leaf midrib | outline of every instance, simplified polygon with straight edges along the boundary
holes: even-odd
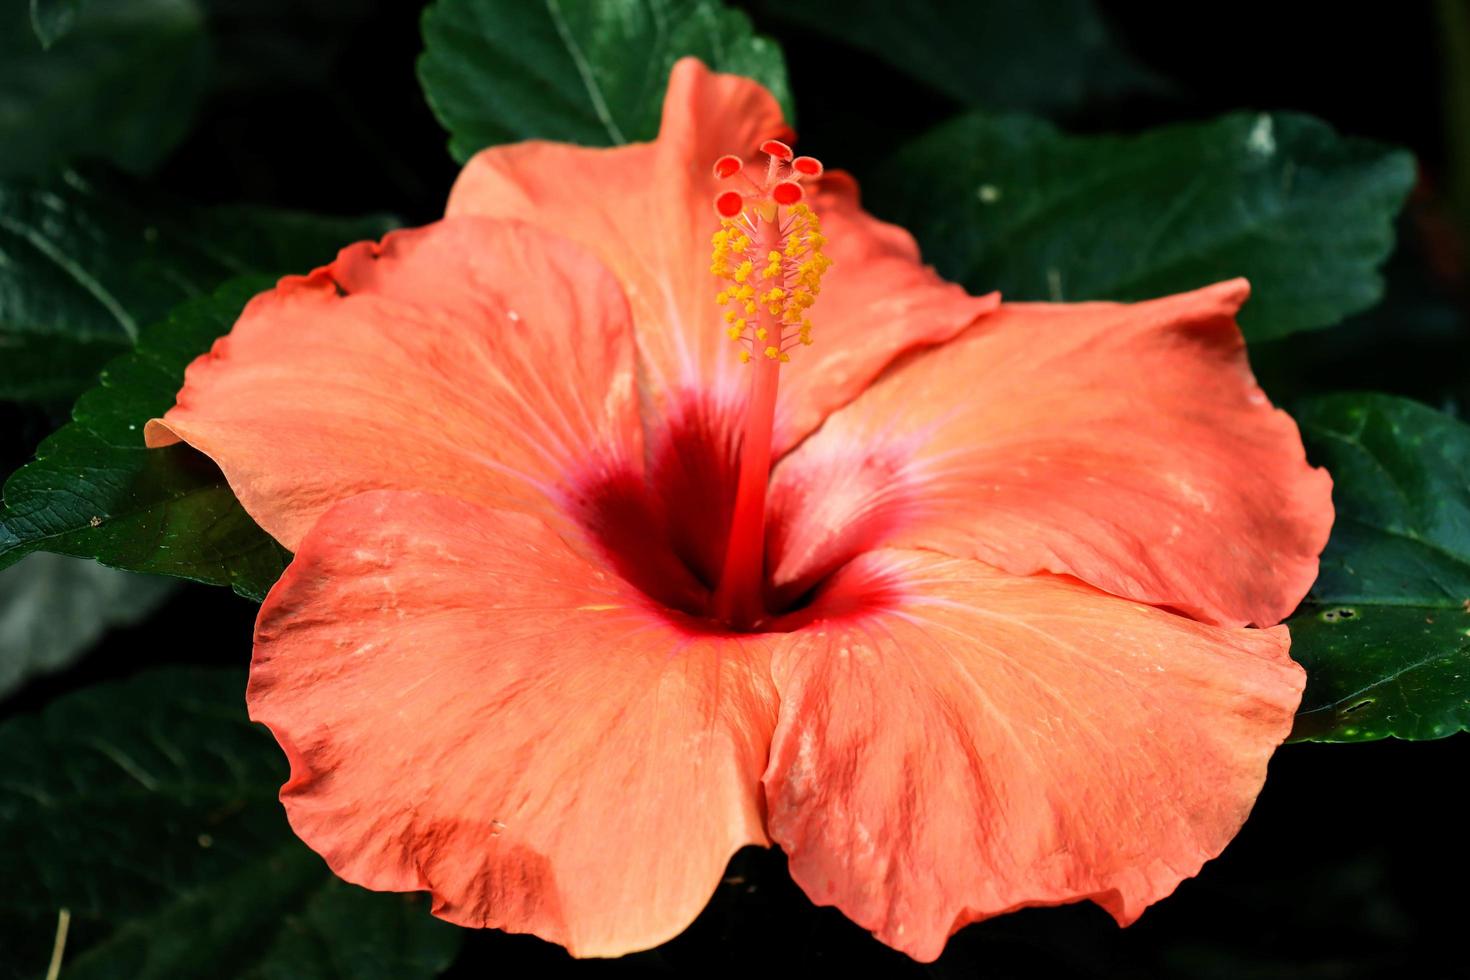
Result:
[[[548,15],[582,82],[594,112],[612,141],[613,145],[622,145],[628,141],[611,115],[610,108],[601,88],[598,84],[585,54],[571,32],[570,26],[560,8],[558,0],[542,0]]]
[[[1308,717],[1327,712],[1334,712],[1345,703],[1360,698],[1364,695],[1373,692],[1411,672],[1430,666],[1434,662],[1444,659],[1448,656],[1463,655],[1467,652],[1467,647],[1462,645],[1449,653],[1440,648],[1424,653],[1420,658],[1400,667],[1391,674],[1378,678],[1351,692],[1343,695],[1334,701],[1300,712],[1299,717]],[[1435,607],[1422,607],[1427,609]]]

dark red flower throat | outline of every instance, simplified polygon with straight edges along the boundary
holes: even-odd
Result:
[[[811,618],[803,615],[837,569],[887,536],[912,502],[908,494],[892,490],[903,463],[886,450],[867,450],[832,463],[834,483],[856,491],[886,486],[887,506],[862,510],[851,519],[824,528],[801,524],[803,509],[794,492],[770,496],[763,522],[761,579],[758,606],[753,617],[729,620],[716,609],[716,594],[732,533],[741,451],[739,425],[744,413],[714,404],[703,393],[690,391],[675,398],[673,416],[650,434],[646,473],[631,466],[611,466],[584,480],[569,495],[568,508],[617,572],[657,604],[706,622],[715,630],[787,632]],[[794,547],[811,556],[799,573],[780,582],[772,577]]]

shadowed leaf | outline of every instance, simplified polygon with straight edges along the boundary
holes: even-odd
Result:
[[[394,224],[387,217],[331,218],[266,208],[235,207],[191,208],[120,182],[97,183],[72,172],[43,184],[0,180],[0,398],[68,403],[92,385],[102,364],[130,348],[141,327],[162,318],[179,302],[206,294],[230,277],[305,272],[332,259],[339,248],[355,240],[378,237]]]
[[[72,916],[61,975],[71,980],[125,977],[135,980],[172,980],[179,977],[405,980],[434,977],[454,959],[460,931],[431,917],[422,897],[368,892],[339,880],[292,834],[276,796],[288,768],[268,734],[246,719],[243,672],[160,668],[123,683],[96,686],[57,700],[38,715],[18,717],[0,727],[0,837],[26,845],[0,849],[0,949],[0,978],[44,976],[60,909]]]
[[[1386,395],[1332,395],[1307,402],[1297,414],[1313,459],[1333,473],[1337,518],[1318,581],[1304,606],[1290,622],[1293,656],[1307,668],[1309,678],[1294,738],[1328,741],[1357,741],[1392,736],[1409,739],[1437,738],[1470,728],[1470,426],[1414,402]]]
[[[129,0],[125,2],[88,3],[77,0],[10,0],[0,8],[0,148],[0,176],[39,176],[80,158],[102,158],[136,174],[152,170],[185,135],[203,89],[209,62],[202,13],[193,0]]]
[[[882,169],[868,191],[877,212],[909,228],[940,272],[980,293],[998,288],[1007,300],[1138,300],[1179,292],[1244,275],[1254,291],[1239,320],[1248,339],[1260,340],[1327,326],[1376,302],[1384,290],[1379,268],[1394,244],[1392,222],[1414,180],[1414,166],[1409,154],[1367,141],[1341,138],[1322,122],[1296,115],[1234,114],[1210,122],[1169,127],[1130,137],[1070,137],[1041,121],[1020,117],[968,116],[942,126],[904,148]]]

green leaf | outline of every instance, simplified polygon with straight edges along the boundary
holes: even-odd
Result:
[[[48,48],[74,27],[78,13],[88,4],[89,0],[30,0],[30,11],[32,27],[43,48]]]
[[[231,586],[240,594],[259,601],[281,573],[289,556],[242,509],[216,466],[183,444],[150,451],[143,446],[143,424],[171,408],[188,363],[228,331],[250,297],[270,285],[266,280],[240,280],[227,285],[214,294],[182,305],[165,321],[143,331],[135,350],[109,364],[98,386],[81,397],[73,410],[73,421],[42,442],[35,461],[19,469],[5,484],[0,522],[0,568],[38,550],[95,559],[108,566]]]
[[[1371,142],[1340,137],[1324,124],[1308,117],[1282,114],[1233,114],[1211,122],[1162,128],[1132,137],[1071,137],[1033,118],[970,115],[943,126],[908,145],[883,167],[868,190],[878,212],[915,232],[928,259],[945,275],[979,292],[998,288],[1009,300],[1137,300],[1183,291],[1238,276],[1249,277],[1254,291],[1239,320],[1249,340],[1260,340],[1327,326],[1376,302],[1384,290],[1378,269],[1393,245],[1392,222],[1414,180],[1414,164],[1409,154]]]
[[[1087,102],[1165,90],[1165,84],[1126,55],[1116,43],[1092,0],[916,0],[900,4],[887,0],[846,0],[838,10],[828,3],[809,0],[770,0],[760,5],[763,13],[839,39],[878,58],[960,103],[982,108],[1050,112],[1070,109]]]
[[[1250,364],[1256,377],[1274,404],[1293,405],[1308,397],[1354,390],[1380,390],[1455,412],[1455,406],[1470,406],[1470,327],[1458,303],[1439,276],[1420,236],[1412,232],[1413,214],[1405,214],[1400,222],[1398,247],[1385,266],[1386,289],[1383,301],[1328,331],[1303,331],[1278,340],[1251,345]]]
[[[1297,414],[1312,458],[1333,473],[1336,520],[1317,583],[1304,606],[1290,622],[1293,655],[1308,670],[1308,682],[1294,738],[1328,741],[1357,741],[1394,736],[1407,739],[1437,738],[1470,728],[1470,426],[1414,402],[1388,395],[1332,395],[1307,402]]]
[[[141,325],[163,318],[179,301],[206,294],[229,277],[304,272],[331,259],[340,247],[354,240],[378,237],[393,224],[387,217],[329,218],[263,208],[192,208],[117,181],[100,184],[71,172],[44,184],[0,180],[0,399],[69,402],[94,383],[100,366],[131,347]]]
[[[486,146],[530,138],[541,138],[590,145],[614,145],[656,137],[669,73],[678,58],[693,54],[716,70],[749,76],[766,85],[781,101],[789,119],[794,119],[782,53],[773,40],[754,34],[747,16],[714,0],[542,0],[532,3],[509,3],[502,0],[438,0],[423,15],[425,50],[418,63],[419,78],[431,108],[450,134],[450,153],[461,163]]]
[[[11,567],[0,570],[0,697],[4,697],[32,675],[64,668],[84,654],[109,628],[140,623],[174,591],[178,583],[165,579],[136,575],[105,568],[95,562],[48,554],[31,554]]]
[[[374,893],[340,882],[291,832],[276,796],[288,769],[269,735],[246,719],[243,674],[231,670],[165,669],[62,697],[38,715],[18,718],[0,727],[0,838],[13,844],[0,850],[0,950],[0,976],[31,979],[45,974],[61,909],[71,915],[61,974],[69,980],[100,978],[336,978],[411,980],[436,976],[454,958],[461,932],[430,916],[423,897]]]
[[[78,158],[104,158],[136,174],[152,170],[185,135],[204,86],[209,61],[201,12],[193,0],[140,0],[95,4],[34,0],[31,5],[11,0],[0,14],[0,167],[0,176],[40,176]]]
[[[22,330],[7,330],[0,326],[0,399],[58,405],[71,400],[94,383],[101,365],[129,346],[125,340],[92,336],[74,337],[63,335],[33,333]]]

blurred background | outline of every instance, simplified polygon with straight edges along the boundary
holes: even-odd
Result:
[[[881,166],[895,147],[963,108],[957,87],[970,86],[969,104],[1040,115],[1073,133],[1126,132],[1243,109],[1303,111],[1324,119],[1340,132],[1405,146],[1418,159],[1419,179],[1401,219],[1384,302],[1332,331],[1309,332],[1251,347],[1254,367],[1278,403],[1318,390],[1368,388],[1409,395],[1462,418],[1470,407],[1470,331],[1466,236],[1470,204],[1470,7],[1450,0],[1364,7],[1248,2],[1223,5],[978,3],[972,55],[948,87],[898,69],[893,55],[845,37],[828,22],[842,6],[806,0],[735,3],[785,48],[799,119],[800,149],[863,178]],[[788,880],[780,852],[742,851],[707,911],[688,933],[661,949],[615,961],[575,964],[581,975],[622,977],[841,971],[900,977],[1445,977],[1470,975],[1465,891],[1470,862],[1462,789],[1470,763],[1470,736],[1433,741],[1287,745],[1277,756],[1255,813],[1228,852],[1125,932],[1092,905],[1024,912],[966,928],[935,965],[918,965],[880,945],[833,910],[814,908]],[[197,203],[258,203],[344,215],[389,212],[411,226],[438,218],[457,168],[415,77],[420,6],[403,0],[207,0],[207,59],[185,137],[142,181],[150,188]],[[130,606],[80,661],[12,687],[0,702],[0,720],[22,718],[65,694],[162,664],[246,665],[255,605],[223,589],[178,584]],[[562,950],[529,937],[469,934],[448,976],[522,975],[572,966]],[[0,405],[0,465],[6,473],[30,458],[38,441],[69,416],[70,400]],[[960,5],[921,1],[903,8],[914,19]],[[875,194],[867,204],[884,217],[887,202]]]

